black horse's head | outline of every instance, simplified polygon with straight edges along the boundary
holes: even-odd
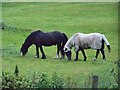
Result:
[[[28,51],[28,50],[23,43],[22,46],[20,50],[21,56],[25,56]]]
[[[21,56],[25,56],[28,51],[28,49],[33,43],[33,39],[34,37],[32,36],[35,36],[34,33],[35,32],[31,33],[25,40],[23,45],[22,43],[22,46],[20,50]]]

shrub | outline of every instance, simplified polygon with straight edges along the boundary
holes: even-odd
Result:
[[[19,73],[18,66],[16,65],[14,73],[17,77]]]
[[[4,30],[6,27],[5,23],[2,21],[1,20],[0,25],[2,30]]]
[[[47,76],[45,73],[41,73],[41,75],[38,71],[38,73],[34,73],[33,77],[32,78],[32,87],[35,88],[44,88],[48,87],[48,83],[47,79],[48,81]]]
[[[31,87],[31,82],[28,80],[23,76],[22,77],[18,76],[17,77],[14,75],[6,72],[4,73],[3,71],[2,76],[2,86],[3,90],[5,88],[15,89],[16,88],[27,88]]]
[[[58,76],[56,72],[52,75],[51,80],[51,86],[50,84],[51,88],[56,89],[60,89],[64,87],[64,79]]]
[[[63,88],[64,84],[64,79],[58,76],[57,73],[55,73],[53,74],[51,79],[48,79],[46,74],[44,73],[40,73],[38,72],[33,74],[31,78],[29,79],[28,79],[24,76],[20,77],[22,76],[16,76],[16,74],[14,75],[15,74],[11,74],[6,72],[4,73],[3,71],[2,80],[2,87],[3,89],[7,88],[11,89],[22,88],[49,88],[58,89]]]

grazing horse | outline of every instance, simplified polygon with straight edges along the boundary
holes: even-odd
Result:
[[[36,53],[35,57],[38,58],[39,58],[39,47],[40,49],[40,50],[42,54],[42,55],[41,59],[45,59],[46,57],[46,56],[43,50],[42,46],[48,46],[57,45],[57,51],[56,58],[59,58],[59,51],[61,51],[61,58],[64,58],[65,54],[65,51],[64,53],[63,48],[68,39],[66,35],[66,34],[59,32],[60,31],[46,32],[47,33],[40,31],[42,30],[38,30],[33,32],[26,38],[26,39],[20,50],[21,54],[21,56],[23,56],[28,52],[28,48],[32,45],[34,44],[36,47]]]
[[[87,58],[85,54],[84,49],[94,49],[98,52],[96,52],[96,57],[95,55],[94,60],[95,62],[97,58],[100,51],[101,51],[101,52],[103,56],[103,60],[107,60],[106,59],[104,51],[104,42],[105,42],[110,53],[110,45],[108,41],[104,35],[99,33],[95,33],[85,34],[81,33],[77,33],[73,35],[67,42],[64,47],[64,51],[66,52],[71,51],[72,47],[74,47],[74,51],[76,52],[76,56],[75,61],[79,60],[78,59],[78,52],[81,50],[84,57],[84,61],[86,61]],[[68,59],[69,60],[71,60],[71,54],[67,55]]]

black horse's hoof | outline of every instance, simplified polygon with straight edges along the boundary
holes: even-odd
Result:
[[[84,57],[84,61],[88,60],[87,59],[87,57]]]
[[[103,61],[106,61],[106,58],[103,58]]]
[[[64,59],[64,56],[61,56],[60,59]]]
[[[78,61],[78,59],[73,60],[76,61]]]
[[[37,55],[35,55],[34,58],[39,58],[39,56]]]
[[[60,58],[62,60],[65,58]]]
[[[83,60],[86,61],[86,59]]]
[[[68,61],[71,61],[71,59],[68,59]]]
[[[64,57],[60,57],[60,59],[64,59]]]
[[[46,57],[44,56],[42,57],[40,58],[42,59],[46,59]]]

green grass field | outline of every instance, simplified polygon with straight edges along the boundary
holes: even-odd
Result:
[[[115,69],[113,73],[117,73],[117,64],[114,62],[118,60],[118,21],[117,23],[118,17],[118,10],[117,3],[44,3],[40,2],[38,3],[2,3],[2,18],[8,28],[2,31],[2,70],[6,72],[14,73],[15,66],[18,65],[19,70],[21,75],[29,76],[35,72],[44,72],[48,74],[50,78],[52,74],[52,73],[56,72],[67,80],[67,79],[71,78],[72,82],[77,84],[73,85],[73,87],[79,87],[84,88],[84,83],[89,81],[89,77],[93,75],[98,75],[99,77],[99,87],[106,86],[104,85],[109,86],[110,81],[112,84],[112,88],[117,82],[116,80],[118,75],[114,74],[110,76],[111,69]],[[47,57],[45,60],[39,59],[34,58],[35,52],[35,47],[34,45],[29,48],[29,51],[25,57],[21,57],[20,54],[20,48],[23,43],[25,39],[31,32],[37,30],[35,29],[40,29],[46,32],[55,30],[60,31],[66,33],[69,38],[74,34],[78,32],[87,33],[98,32],[104,34],[107,38],[111,45],[111,50],[110,54],[105,46],[106,59],[107,58],[106,62],[102,62],[102,55],[100,54],[96,62],[93,63],[92,61],[95,55],[96,51],[92,50],[85,50],[87,57],[88,58],[86,62],[83,61],[83,57],[80,51],[79,55],[79,60],[76,62],[74,61],[75,55],[74,51],[72,49],[72,60],[68,62],[67,58],[63,59],[64,60],[58,59],[54,59],[54,57],[56,53],[56,47],[54,46],[48,47],[44,47],[44,51]],[[92,87],[88,85],[87,85],[86,87]],[[92,81],[91,78],[90,81]]]

